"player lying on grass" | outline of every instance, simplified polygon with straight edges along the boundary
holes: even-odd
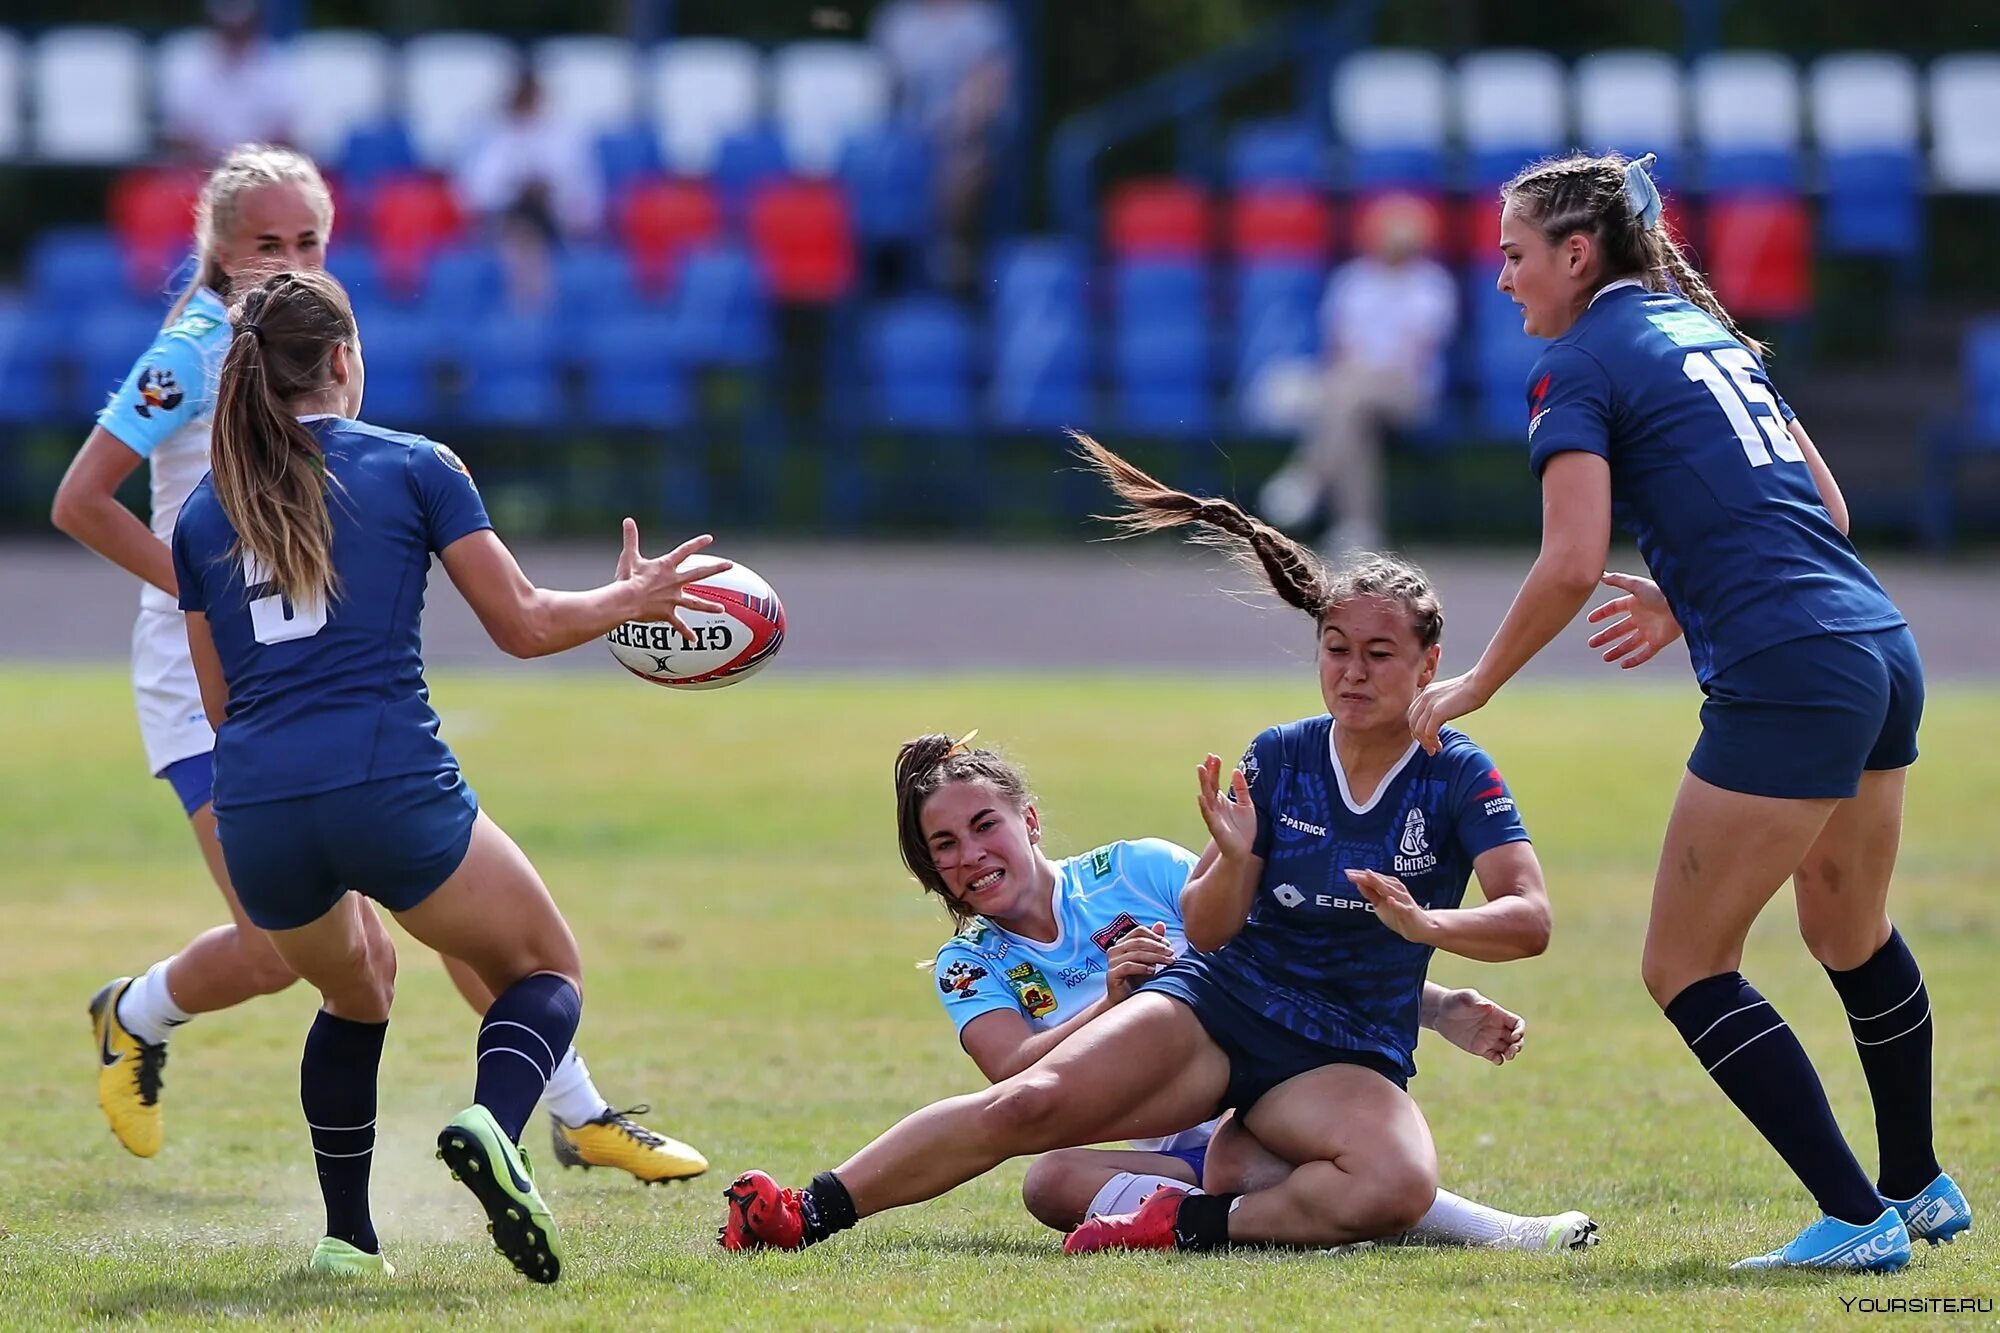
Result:
[[[878,1212],[931,1199],[1013,1157],[1119,1139],[1169,1136],[1233,1108],[1262,1147],[1294,1166],[1278,1184],[1237,1194],[1157,1189],[1134,1214],[1090,1219],[1068,1236],[1071,1253],[1111,1246],[1211,1249],[1237,1241],[1320,1247],[1401,1234],[1421,1222],[1437,1195],[1437,1159],[1425,1120],[1408,1093],[1426,966],[1435,947],[1487,962],[1530,957],[1546,949],[1551,921],[1540,866],[1492,760],[1457,731],[1437,755],[1426,754],[1411,740],[1406,711],[1438,667],[1443,616],[1429,583],[1411,566],[1378,558],[1331,575],[1312,553],[1224,500],[1205,500],[1170,489],[1087,439],[1086,452],[1125,503],[1136,530],[1192,523],[1258,570],[1282,599],[1313,617],[1323,714],[1264,730],[1229,779],[1213,754],[1197,770],[1199,807],[1211,838],[1180,895],[1188,952],[1028,1068],[987,1089],[925,1107],[804,1190],[781,1189],[763,1172],[744,1173],[730,1189],[721,1242],[730,1249],[811,1244]],[[1488,902],[1458,907],[1474,873]]]
[[[938,951],[934,972],[937,993],[964,1049],[987,1078],[997,1083],[1026,1069],[1087,1023],[1132,997],[1137,986],[1185,951],[1180,898],[1197,857],[1185,848],[1159,838],[1124,841],[1056,861],[1043,850],[1040,812],[1020,768],[996,752],[934,733],[903,744],[895,768],[898,835],[903,861],[925,890],[940,897],[961,929]],[[1286,1176],[1292,1167],[1263,1150],[1232,1113],[1168,1137],[1133,1142],[1128,1149],[1068,1148],[1037,1157],[1023,1181],[1024,1204],[1044,1224],[1068,1232],[1090,1217],[1128,1213],[1159,1186],[1201,1186],[1213,1193],[1236,1192]],[[1581,1211],[1534,1217],[1509,1214],[1440,1189],[1428,1213],[1405,1237],[1415,1242],[1530,1250],[1568,1250],[1594,1243],[1596,1224]],[[1497,1065],[1513,1059],[1523,1046],[1523,1020],[1471,989],[1451,990],[1425,982],[1420,1024]]]

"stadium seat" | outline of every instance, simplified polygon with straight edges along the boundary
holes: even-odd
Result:
[[[1760,197],[1718,200],[1709,211],[1707,245],[1703,251],[1710,280],[1723,304],[1738,318],[1794,319],[1805,314],[1811,303],[1811,222],[1803,204],[1795,199]]]
[[[851,289],[855,276],[855,251],[853,229],[843,194],[832,182],[796,179],[770,181],[752,192],[747,230],[772,295],[783,302],[824,303],[839,299]]]
[[[1971,192],[2000,192],[2000,80],[2000,54],[1970,53],[1941,57],[1930,68],[1929,104],[1932,139],[1932,165],[1938,182],[1944,189]]]
[[[27,285],[37,305],[45,309],[76,309],[104,302],[115,302],[130,299],[128,268],[123,247],[107,229],[91,227],[59,227],[42,230],[32,239],[26,258]]]
[[[462,223],[452,192],[439,180],[425,176],[404,176],[382,179],[366,203],[364,231],[373,242],[387,276],[393,283],[413,285],[429,255],[458,236]]]
[[[415,174],[418,170],[417,154],[405,124],[396,120],[380,120],[353,125],[336,159],[342,184],[365,192],[390,176]]]
[[[511,43],[491,34],[465,30],[421,33],[405,42],[402,57],[402,102],[418,157],[425,166],[449,170],[455,166],[475,135],[499,117],[519,71],[520,55]]]
[[[1684,137],[1684,102],[1681,65],[1671,57],[1658,51],[1625,50],[1601,52],[1583,57],[1573,68],[1573,91],[1579,143],[1591,151],[1619,150],[1631,156],[1655,152],[1670,171]]]
[[[550,114],[587,138],[633,125],[640,117],[639,60],[630,41],[605,35],[571,35],[546,38],[535,44],[530,59]]]
[[[833,173],[850,138],[887,122],[890,106],[890,76],[882,57],[872,46],[858,41],[813,40],[794,43],[778,50],[771,59],[772,110],[792,168],[803,175],[822,176]]]
[[[1139,434],[1168,439],[1193,440],[1207,435],[1214,427],[1214,400],[1210,388],[1210,349],[1206,324],[1193,320],[1182,320],[1119,328],[1113,339],[1115,419],[1121,428]]]
[[[1170,256],[1199,259],[1207,255],[1211,241],[1208,197],[1198,186],[1169,178],[1131,180],[1113,188],[1106,203],[1106,235],[1109,248],[1116,257],[1131,258]]]
[[[857,238],[867,244],[922,243],[934,233],[933,163],[928,143],[912,130],[886,123],[850,137],[839,161],[838,176],[844,187]]]
[[[1964,346],[1964,379],[1966,387],[1969,424],[1977,441],[1989,447],[2000,446],[2000,318],[1976,321],[1968,330]]]
[[[1252,121],[1237,127],[1231,134],[1227,152],[1227,180],[1239,190],[1249,187],[1292,186],[1315,190],[1325,189],[1330,179],[1325,138],[1306,120],[1295,118]]]
[[[732,243],[715,243],[692,248],[684,257],[668,304],[681,361],[691,366],[755,367],[767,363],[775,350],[768,291],[756,260],[747,249]]]
[[[763,114],[762,59],[757,49],[744,42],[719,38],[687,38],[662,46],[652,57],[652,97],[649,110],[671,170],[686,175],[708,175],[723,142],[728,137],[755,124]]]
[[[664,172],[664,161],[651,125],[637,125],[608,129],[596,135],[593,146],[606,195],[614,207],[638,186],[659,176]]]
[[[1528,417],[1526,394],[1528,375],[1547,344],[1524,333],[1521,312],[1510,298],[1496,290],[1491,269],[1479,266],[1466,267],[1461,290],[1465,318],[1463,324],[1475,424],[1481,433],[1496,440],[1522,440]]]
[[[970,319],[958,304],[939,297],[923,296],[885,303],[871,313],[863,340],[871,393],[869,418],[878,424],[919,431],[963,431],[975,424],[972,362],[974,337]]]
[[[1531,159],[1559,150],[1570,139],[1565,72],[1559,60],[1545,51],[1519,49],[1497,49],[1471,53],[1459,61],[1456,74],[1455,122],[1458,138],[1470,154],[1472,184],[1482,189],[1506,181]]]
[[[438,370],[444,359],[438,349],[452,345],[455,329],[448,334],[432,318],[415,309],[357,304],[356,315],[367,355],[366,409],[371,418],[422,427],[440,421],[445,412],[438,388]]]
[[[355,30],[322,29],[299,33],[290,43],[292,71],[298,87],[312,90],[310,96],[299,98],[294,107],[295,136],[300,147],[321,162],[332,163],[350,148],[350,136],[359,128],[379,124],[392,114],[392,56],[387,43],[375,33]]]
[[[327,250],[326,268],[342,284],[356,310],[377,308],[392,301],[395,296],[384,277],[378,257],[366,241],[356,238],[347,238]]]
[[[1821,159],[1825,188],[1825,206],[1822,214],[1821,239],[1830,253],[1909,257],[1918,254],[1923,245],[1922,162],[1914,148],[1822,149]]]
[[[479,321],[462,328],[454,323],[452,337],[461,374],[457,416],[476,424],[518,428],[548,428],[562,423],[565,417],[556,326],[550,321],[514,317]]]
[[[68,27],[51,29],[36,43],[32,101],[36,153],[43,159],[59,163],[114,164],[141,159],[151,147],[146,105],[147,75],[144,43],[132,30],[110,27]]]
[[[499,253],[486,244],[445,247],[429,255],[423,280],[423,308],[426,314],[452,327],[468,327],[507,318],[505,308],[506,275]]]
[[[1266,369],[1276,362],[1316,358],[1320,349],[1319,307],[1326,288],[1327,272],[1319,262],[1250,264],[1237,273],[1234,331],[1234,391],[1240,402]]]
[[[558,317],[572,327],[593,325],[603,318],[638,313],[644,304],[631,261],[623,252],[608,246],[576,245],[559,251],[554,258],[554,285]]]
[[[1814,138],[1821,151],[1916,150],[1920,135],[1918,77],[1913,63],[1904,56],[1885,52],[1855,51],[1826,56],[1813,63],[1808,76],[1808,92]]]
[[[124,172],[112,183],[108,203],[108,215],[112,230],[126,250],[135,282],[157,285],[192,252],[194,212],[203,181],[199,174],[179,170],[143,168]]]
[[[1347,176],[1358,187],[1424,187],[1442,184],[1447,133],[1448,80],[1443,62],[1432,53],[1415,50],[1383,49],[1359,52],[1342,62],[1334,72],[1331,92],[1334,127],[1348,153]]]
[[[580,331],[575,342],[582,374],[582,403],[585,419],[593,424],[643,428],[670,428],[685,425],[691,416],[692,402],[685,371],[675,352],[673,322],[663,314],[637,312],[594,315]]]
[[[1801,102],[1797,71],[1789,59],[1767,52],[1733,51],[1704,56],[1694,64],[1690,86],[1695,141],[1704,154],[1704,183],[1710,192],[1792,191],[1801,183],[1799,154]]]
[[[30,311],[21,301],[11,299],[0,304],[0,382],[10,387],[0,398],[0,425],[47,421],[57,417],[61,410],[55,361],[58,341],[51,338],[47,320],[41,311]]]
[[[1294,187],[1270,186],[1240,191],[1229,203],[1230,250],[1241,260],[1323,260],[1332,248],[1333,220],[1331,207],[1319,193]]]
[[[720,145],[715,155],[711,179],[719,192],[727,216],[739,227],[746,219],[750,199],[759,187],[787,176],[790,171],[783,144],[774,128],[760,123],[732,133]]]
[[[1094,356],[1089,326],[1080,309],[1055,305],[1017,315],[1009,325],[994,327],[991,372],[988,395],[989,418],[996,426],[1011,430],[1089,429],[1094,423],[1092,392]]]
[[[990,311],[996,330],[1024,321],[1085,315],[1086,260],[1079,246],[1066,239],[1044,237],[1016,241],[996,246],[991,255],[988,279]]]
[[[167,308],[161,302],[126,300],[95,304],[76,322],[73,346],[77,349],[77,367],[71,410],[79,416],[98,412],[125,380],[136,361],[158,334]]]
[[[617,228],[642,284],[656,290],[665,288],[681,257],[692,247],[716,239],[723,231],[721,204],[714,191],[704,182],[688,180],[651,180],[635,186],[618,207]]]
[[[21,39],[11,31],[0,28],[0,161],[12,159],[23,154],[27,146],[23,113],[24,92],[27,52]]]
[[[1145,259],[1120,262],[1113,269],[1113,319],[1122,331],[1153,323],[1207,320],[1210,311],[1209,272],[1207,265],[1168,259]]]

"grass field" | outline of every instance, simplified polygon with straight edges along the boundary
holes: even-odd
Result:
[[[1804,1194],[1709,1084],[1637,982],[1637,960],[1656,839],[1696,721],[1693,687],[1519,690],[1471,721],[1512,781],[1550,877],[1557,931],[1546,957],[1492,968],[1440,956],[1433,978],[1477,985],[1530,1018],[1527,1052],[1500,1071],[1427,1041],[1414,1091],[1431,1117],[1449,1187],[1524,1212],[1583,1206],[1605,1225],[1600,1248],[1562,1258],[1410,1249],[1354,1255],[1112,1256],[1073,1262],[1017,1205],[1022,1163],[806,1253],[726,1257],[713,1244],[721,1188],[737,1170],[760,1165],[793,1182],[835,1163],[906,1110],[977,1081],[919,970],[947,928],[896,863],[887,778],[897,741],[918,730],[978,727],[1030,767],[1057,852],[1150,833],[1200,845],[1191,769],[1205,749],[1233,755],[1260,726],[1316,708],[1309,678],[1261,683],[1088,677],[1051,681],[793,683],[780,676],[719,694],[678,698],[614,676],[441,677],[434,691],[450,738],[488,809],[536,859],[583,942],[589,995],[580,1044],[608,1096],[656,1106],[650,1122],[703,1147],[717,1168],[696,1185],[650,1190],[602,1171],[544,1176],[573,1255],[559,1287],[532,1288],[490,1251],[473,1205],[429,1155],[435,1129],[469,1097],[474,1023],[436,966],[407,940],[384,1077],[375,1187],[378,1225],[401,1276],[380,1286],[329,1285],[302,1272],[322,1221],[296,1099],[297,1053],[315,998],[300,988],[184,1029],[166,1072],[167,1148],[149,1162],[118,1149],[97,1112],[83,1003],[106,976],[138,970],[216,918],[217,904],[168,790],[145,779],[122,670],[0,671],[0,914],[6,1018],[0,1040],[0,1326],[276,1324],[375,1328],[827,1325],[1188,1326],[1574,1325],[1614,1319],[1680,1327],[1852,1320],[1841,1298],[2000,1295],[2000,1010],[1992,1002],[2000,936],[2000,855],[1987,824],[2000,802],[2000,693],[1942,688],[1933,697],[1906,830],[1896,914],[1926,968],[1937,1014],[1939,1151],[1984,1215],[1974,1235],[1889,1279],[1735,1275],[1729,1261],[1784,1240],[1810,1213]],[[1866,1094],[1835,998],[1778,903],[1755,935],[1745,968],[1799,1030],[1865,1163],[1875,1160]]]

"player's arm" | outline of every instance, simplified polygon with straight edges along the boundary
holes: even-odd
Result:
[[[689,585],[732,567],[729,561],[691,559],[714,540],[708,534],[693,538],[656,560],[639,556],[636,522],[624,520],[624,543],[613,582],[581,593],[543,589],[529,580],[503,542],[490,528],[481,528],[453,540],[440,551],[446,572],[498,647],[513,656],[529,658],[561,652],[602,635],[628,620],[668,621],[690,639],[678,613],[683,609],[722,611],[722,606],[687,590]]]
[[[1849,511],[1842,492],[1829,467],[1799,420],[1794,416],[1788,423],[1788,428],[1806,463],[1822,501],[1837,529],[1844,535],[1848,534],[1850,525]]]
[[[1348,877],[1371,903],[1384,924],[1406,939],[1481,962],[1502,962],[1537,956],[1547,949],[1551,931],[1551,914],[1541,869],[1531,843],[1517,840],[1494,847],[1474,858],[1473,870],[1488,901],[1472,908],[1433,909],[1420,906],[1398,878],[1367,869],[1347,870]]]
[[[1243,766],[1237,766],[1230,775],[1227,793],[1221,787],[1221,760],[1211,752],[1197,770],[1199,808],[1211,837],[1179,896],[1184,935],[1190,948],[1207,953],[1220,948],[1241,931],[1248,917],[1264,867],[1264,858],[1256,852],[1260,816]]]
[[[1131,996],[1135,986],[1174,960],[1173,950],[1166,940],[1163,922],[1150,927],[1130,930],[1107,950],[1106,994],[1073,1017],[1056,1026],[1039,1032],[1033,1029],[1018,1009],[997,1009],[973,1018],[960,1030],[961,1044],[991,1083],[1001,1081],[1033,1065],[1082,1027]]]
[[[184,617],[191,657],[205,714],[212,729],[219,731],[226,719],[229,691],[205,612],[186,611]]]
[[[143,461],[141,454],[103,427],[95,427],[71,462],[56,491],[51,510],[51,522],[58,529],[92,551],[172,596],[176,591],[172,560],[167,546],[116,497],[118,489]]]

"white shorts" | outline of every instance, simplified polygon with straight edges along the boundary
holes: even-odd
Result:
[[[174,762],[213,750],[215,738],[207,720],[187,643],[183,613],[142,608],[134,625],[132,644],[132,676],[138,720],[150,770],[156,777]]]

